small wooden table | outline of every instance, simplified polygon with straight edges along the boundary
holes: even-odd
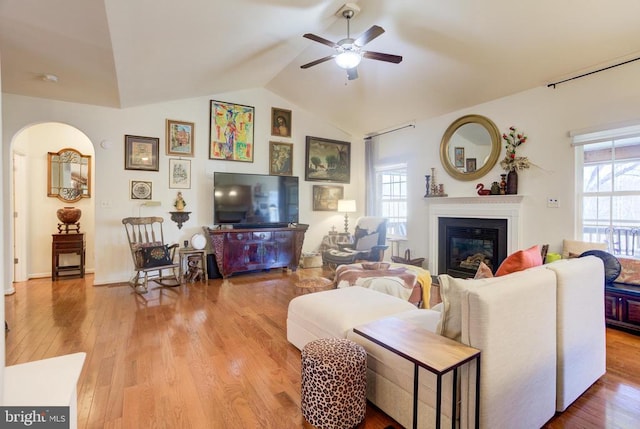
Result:
[[[180,273],[180,279],[181,283],[185,283],[185,275],[189,270],[188,262],[192,259],[199,259],[198,264],[198,269],[202,269],[201,283],[208,283],[207,272],[207,255],[205,249],[195,249],[191,247],[185,248],[180,248],[178,252],[179,253]]]
[[[60,234],[52,234],[52,280],[55,280],[59,277],[61,272],[76,271],[79,277],[84,277],[85,271],[85,256],[86,246],[84,233],[62,233]],[[80,257],[80,261],[78,265],[60,266],[60,254],[78,254]]]
[[[419,366],[425,369],[437,376],[436,403],[436,429],[441,427],[442,376],[453,370],[452,415],[452,428],[455,428],[456,413],[458,368],[469,361],[476,360],[475,413],[475,427],[479,428],[480,384],[480,351],[429,331],[416,325],[398,318],[389,317],[369,323],[354,328],[354,332],[406,359],[414,364],[413,420],[413,429],[417,428],[418,396],[418,383]]]

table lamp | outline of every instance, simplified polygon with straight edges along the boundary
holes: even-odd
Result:
[[[345,227],[344,233],[348,235],[348,213],[356,212],[356,200],[346,200],[342,199],[338,200],[337,209],[338,213],[339,212],[345,213],[345,219],[344,223]]]

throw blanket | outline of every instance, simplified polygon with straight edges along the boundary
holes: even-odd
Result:
[[[336,270],[336,284],[338,288],[353,286],[355,285],[370,288],[408,301],[420,307],[428,307],[429,303],[429,291],[431,284],[431,278],[428,272],[417,267],[404,266],[401,264],[392,264],[388,269],[364,269],[362,264],[339,265]],[[425,273],[417,273],[418,269]]]

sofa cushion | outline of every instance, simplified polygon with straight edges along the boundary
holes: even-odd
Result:
[[[577,257],[587,250],[607,250],[607,244],[599,242],[589,242],[574,240],[567,240],[563,240],[563,245],[562,258],[567,259],[573,257]]]
[[[496,273],[496,277],[538,266],[542,265],[542,259],[539,246],[535,245],[525,250],[520,250],[508,256],[501,264]]]
[[[617,258],[621,265],[621,271],[619,275],[615,280],[615,282],[630,284],[635,285],[640,285],[640,260],[636,259],[628,258]]]

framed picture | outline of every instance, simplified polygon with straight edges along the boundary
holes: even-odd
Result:
[[[135,200],[152,200],[152,182],[147,181],[130,180],[130,199]]]
[[[344,191],[344,186],[316,185],[314,185],[312,190],[313,196],[313,211],[337,211],[338,200],[343,199]]]
[[[254,127],[255,111],[254,107],[220,101],[210,100],[210,116],[209,159],[253,162],[254,146]]]
[[[272,175],[279,175],[290,176],[292,175],[293,149],[293,143],[269,142],[269,173]]]
[[[475,172],[476,170],[476,158],[467,158],[466,161],[466,172]]]
[[[169,159],[169,188],[178,189],[191,189],[191,160],[175,159]]]
[[[292,123],[292,114],[291,110],[289,110],[272,107],[271,114],[271,118],[272,130],[271,135],[274,136],[287,137],[291,137]]]
[[[171,155],[186,156],[193,157],[194,153],[194,123],[189,122],[185,122],[167,119],[166,122],[166,154]]]
[[[464,147],[455,147],[454,150],[454,157],[455,167],[458,168],[464,168],[465,166],[465,161],[464,163],[465,158],[464,153]]]
[[[346,142],[306,136],[305,173],[305,180],[310,181],[325,181],[343,183],[350,183],[350,143]]]
[[[159,171],[159,138],[135,136],[131,135],[125,135],[125,170],[140,170]]]

